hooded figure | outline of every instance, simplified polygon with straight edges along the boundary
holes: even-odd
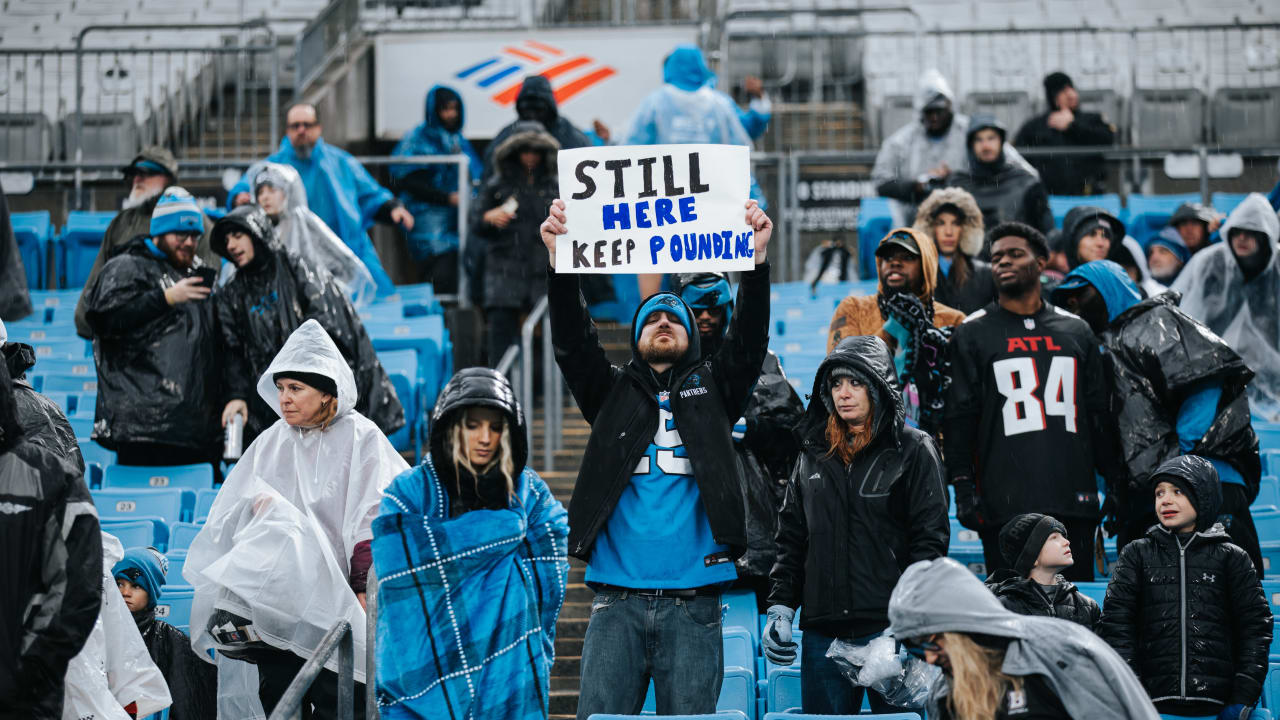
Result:
[[[262,162],[246,173],[253,191],[254,204],[263,209],[274,227],[274,235],[280,246],[297,256],[304,258],[312,265],[325,269],[336,281],[357,308],[363,307],[373,300],[378,289],[369,270],[323,221],[308,208],[306,190],[297,172],[291,166],[272,162]],[[264,187],[273,188],[283,193],[283,204],[276,207],[275,198],[270,199],[271,207],[262,204]],[[221,243],[221,250],[211,236],[210,246],[214,253],[225,258],[225,237]],[[226,284],[235,272],[235,267],[232,263],[226,266],[220,284]]]
[[[957,186],[933,191],[920,205],[911,228],[931,238],[938,253],[938,270],[933,298],[938,302],[966,314],[976,311],[996,299],[996,292],[989,263],[978,259],[984,248],[985,239],[983,215],[973,195]],[[948,257],[940,242],[937,227],[943,212],[950,214],[961,226],[958,242]]]
[[[1126,236],[1125,226],[1119,219],[1102,209],[1094,206],[1077,206],[1069,210],[1062,223],[1063,249],[1069,268],[1073,269],[1085,262],[1112,257]],[[1101,257],[1082,257],[1080,247],[1082,240],[1093,231],[1100,228],[1105,230],[1109,237],[1109,244],[1106,250],[1101,253]]]
[[[1259,492],[1261,467],[1246,388],[1254,373],[1228,344],[1178,307],[1176,290],[1143,300],[1125,272],[1111,261],[1094,261],[1074,269],[1054,293],[1054,301],[1077,312],[1102,339],[1108,353],[1109,409],[1105,416],[1113,419],[1120,457],[1127,478],[1123,486],[1111,489],[1120,507],[1114,508],[1120,523],[1120,547],[1142,535],[1154,522],[1150,499],[1151,475],[1163,462],[1188,452],[1212,462],[1221,480],[1234,541],[1251,553],[1262,576],[1261,551],[1248,507]]]
[[[292,333],[257,383],[258,394],[281,418],[248,447],[220,490],[208,518],[190,547],[182,576],[196,588],[191,617],[192,645],[199,652],[217,648],[220,654],[254,658],[265,685],[282,691],[280,674],[286,684],[338,618],[352,623],[357,682],[364,682],[365,614],[356,595],[364,593],[372,529],[382,491],[407,465],[376,425],[356,411],[356,380],[339,349],[317,321],[308,319]],[[290,425],[282,411],[275,376],[310,379],[316,386],[333,384],[336,412],[326,426]],[[325,666],[331,673],[338,670],[336,653]],[[336,676],[322,674],[320,682],[336,683]],[[262,698],[268,713],[277,699]]]
[[[217,675],[214,667],[193,652],[188,634],[155,616],[156,601],[161,598],[168,564],[167,559],[154,548],[133,548],[126,551],[122,560],[113,566],[112,575],[118,581],[123,579],[141,587],[148,595],[147,606],[131,613],[152,660],[161,671],[173,701],[168,713],[171,720],[214,720],[217,715]]]
[[[1249,387],[1252,411],[1260,417],[1280,422],[1280,263],[1276,259],[1276,243],[1280,235],[1280,220],[1264,196],[1252,192],[1229,216],[1219,231],[1224,241],[1194,254],[1172,287],[1183,295],[1180,307],[1226,341],[1256,374]],[[1256,250],[1244,260],[1238,256],[1231,240],[1232,231],[1238,229],[1255,233]]]
[[[1127,545],[1120,554],[1107,590],[1099,634],[1126,660],[1162,713],[1185,715],[1218,715],[1231,718],[1245,717],[1240,710],[1258,703],[1268,666],[1268,653],[1273,630],[1271,611],[1248,555],[1233,543],[1218,521],[1221,499],[1218,479],[1211,463],[1192,455],[1171,458],[1154,471],[1148,490],[1162,483],[1172,484],[1196,512],[1195,528],[1178,533],[1160,523],[1151,527],[1145,537]],[[1224,712],[1234,705],[1236,713]]]
[[[28,290],[25,269],[13,230],[6,198],[0,198],[0,320],[17,321],[30,315],[33,310]]]
[[[818,369],[806,414],[795,431],[803,446],[781,509],[777,539],[778,559],[771,573],[770,605],[804,609],[799,629],[805,632],[801,672],[816,677],[803,681],[805,713],[857,712],[861,693],[847,704],[832,703],[829,694],[809,690],[842,678],[825,651],[834,638],[866,638],[880,633],[889,625],[888,607],[894,584],[909,564],[946,555],[950,533],[942,461],[930,436],[905,425],[905,411],[889,349],[880,338],[860,336],[843,339]],[[864,388],[869,402],[869,435],[856,435],[851,456],[833,444],[833,432],[847,439],[845,423],[832,403],[834,382],[848,375]],[[872,695],[873,711],[887,712],[882,698]]]
[[[485,184],[472,208],[471,219],[473,236],[483,240],[484,256],[483,303],[489,322],[489,350],[491,363],[496,365],[504,350],[519,337],[519,313],[529,311],[546,292],[544,267],[547,254],[540,238],[539,227],[548,214],[551,203],[558,195],[557,152],[561,148],[556,139],[537,122],[521,121],[507,128],[491,146],[495,170]],[[485,213],[502,206],[515,217],[501,228],[484,219]],[[522,163],[526,151],[537,154],[537,164],[531,168]]]
[[[6,343],[0,340],[0,351],[12,382],[11,387],[19,421],[26,441],[52,452],[58,457],[68,461],[82,474],[85,467],[81,451],[73,430],[59,406],[43,394],[36,392],[24,374],[36,364],[35,352],[31,346],[21,343]]]
[[[389,172],[400,192],[399,197],[415,218],[414,227],[408,236],[410,252],[416,261],[423,262],[435,257],[457,252],[459,245],[457,203],[449,198],[456,193],[471,193],[471,186],[480,181],[483,165],[469,142],[463,135],[465,112],[463,101],[456,91],[444,85],[435,85],[428,91],[425,101],[424,121],[403,137],[392,152],[392,156],[466,155],[468,163],[469,183],[467,188],[459,188],[459,166],[451,164],[411,165],[403,164],[390,166]],[[456,118],[447,123],[441,116],[441,108],[456,104]],[[446,292],[437,283],[437,292]]]
[[[914,563],[901,576],[889,602],[889,615],[892,623],[888,631],[900,641],[915,640],[942,633],[961,633],[990,639],[991,644],[1005,644],[1002,674],[1017,677],[1037,676],[1059,700],[1071,718],[1114,718],[1118,720],[1157,720],[1157,714],[1140,683],[1118,654],[1089,630],[1073,622],[1051,618],[1018,615],[1004,608],[992,593],[968,569],[949,557]],[[945,673],[936,680],[926,707],[929,718],[941,716],[951,693],[952,678]]]
[[[82,649],[93,627],[102,601],[101,571],[102,546],[97,515],[82,473],[63,461],[61,453],[41,446],[24,435],[22,400],[16,396],[6,363],[0,363],[0,492],[5,510],[0,515],[0,570],[10,579],[0,600],[0,697],[5,698],[5,714],[39,720],[60,720],[63,712],[64,677],[70,660]]]
[[[483,188],[502,165],[495,156],[496,149],[524,122],[536,122],[557,141],[560,150],[591,146],[590,140],[566,118],[560,115],[554,93],[549,80],[542,75],[532,75],[525,78],[516,99],[517,119],[499,131],[486,149],[484,160],[484,173],[481,184]],[[526,127],[518,131],[528,132]]]
[[[1046,191],[1038,176],[1020,164],[1010,161],[1006,153],[1006,129],[1000,121],[992,116],[974,116],[970,120],[965,139],[968,156],[967,169],[959,169],[948,177],[947,183],[964,189],[972,194],[981,210],[985,227],[991,228],[1006,220],[1023,222],[1046,233],[1055,226]],[[985,158],[978,152],[988,152],[985,146],[981,151],[975,150],[975,138],[984,130],[991,130],[999,137],[999,151],[992,157]]]
[[[719,144],[751,146],[751,138],[743,124],[738,108],[730,96],[714,88],[716,78],[707,65],[701,49],[694,45],[679,45],[665,59],[663,66],[664,85],[643,99],[633,115],[624,145],[676,144]],[[762,209],[767,209],[763,193],[753,176],[750,183],[750,198],[756,199]]]
[[[389,435],[403,427],[405,420],[402,406],[353,305],[335,279],[322,266],[314,265],[311,256],[284,249],[276,241],[271,224],[261,209],[252,205],[238,207],[217,223],[211,240],[216,252],[231,261],[226,241],[230,232],[246,233],[253,243],[253,258],[213,296],[221,333],[223,402],[240,399],[248,404],[244,446],[278,420],[270,404],[255,391],[253,383],[297,328],[308,320],[316,320],[341,351],[358,384],[355,409]]]
[[[556,628],[569,570],[567,553],[568,515],[535,471],[526,466],[525,419],[506,377],[488,368],[469,368],[459,371],[443,389],[433,411],[430,450],[420,465],[402,473],[387,490],[374,526],[373,558],[381,581],[378,598],[378,692],[383,718],[467,717],[524,720],[548,717]],[[483,471],[471,464],[470,424],[487,424],[490,419],[469,413],[478,409],[496,410],[501,424],[498,451]]]
[[[87,612],[75,620],[79,624],[90,620],[92,630],[80,651],[67,667],[62,719],[89,718],[108,720],[130,720],[158,713],[171,706],[172,700],[165,678],[148,653],[147,649],[112,575],[112,568],[123,558],[124,552],[119,539],[105,532],[98,532],[93,539],[98,549],[84,553],[103,563],[93,569],[98,573],[93,589],[101,597],[100,612]]]
[[[1154,279],[1148,267],[1146,256],[1140,243],[1133,236],[1126,235],[1120,243],[1113,248],[1109,259],[1119,265],[1126,273],[1137,288],[1144,299],[1158,295],[1166,291],[1167,287]]]

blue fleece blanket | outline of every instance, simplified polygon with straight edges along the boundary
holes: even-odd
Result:
[[[516,481],[515,498],[506,510],[475,510],[450,519],[448,495],[438,480],[430,454],[424,463],[400,475],[386,491],[379,516],[374,522],[373,559],[379,579],[377,642],[377,697],[383,718],[472,718],[522,720],[547,717],[550,672],[554,659],[555,625],[565,594],[568,573],[566,512],[537,474],[527,467]]]

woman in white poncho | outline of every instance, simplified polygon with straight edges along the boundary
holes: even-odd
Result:
[[[373,423],[352,409],[357,399],[354,377],[332,340],[314,319],[296,329],[258,382],[258,393],[282,417],[253,442],[227,478],[201,531],[190,547],[183,575],[197,589],[190,624],[196,650],[217,649],[220,654],[257,665],[259,698],[269,714],[325,632],[338,620],[349,620],[354,637],[357,682],[364,683],[364,586],[370,562],[371,521],[377,516],[381,491],[408,466]],[[333,717],[337,688],[335,654],[304,700],[313,718]],[[357,685],[357,717],[363,717],[363,685]],[[242,663],[222,663],[237,672],[248,670]]]

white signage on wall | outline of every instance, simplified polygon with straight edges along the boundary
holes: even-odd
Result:
[[[433,85],[442,84],[457,90],[464,101],[466,137],[490,138],[516,118],[515,100],[524,77],[537,74],[548,76],[562,115],[585,131],[598,118],[620,137],[642,97],[662,84],[662,61],[676,45],[696,42],[696,27],[672,27],[560,30],[386,34],[377,36],[375,48],[375,132],[379,139],[396,140],[424,120],[424,96]]]

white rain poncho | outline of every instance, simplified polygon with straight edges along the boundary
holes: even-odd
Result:
[[[1227,218],[1219,231],[1223,240],[1195,254],[1180,273],[1172,288],[1183,295],[1179,306],[1191,316],[1204,323],[1241,355],[1255,376],[1249,384],[1249,395],[1252,414],[1270,421],[1280,421],[1280,262],[1277,258],[1277,240],[1280,236],[1280,220],[1265,196],[1252,192]],[[1248,282],[1230,246],[1230,231],[1236,228],[1262,232],[1268,239],[1270,257],[1263,269]]]
[[[99,616],[83,649],[68,665],[62,716],[64,720],[131,720],[123,707],[136,703],[138,718],[162,711],[172,703],[167,684],[159,668],[155,665],[110,571],[123,558],[124,552],[120,540],[103,531],[103,569],[102,584],[103,600]]]
[[[377,288],[372,276],[366,266],[332,230],[309,208],[305,188],[297,171],[288,165],[263,161],[248,169],[245,177],[250,184],[255,203],[259,187],[265,183],[285,191],[286,199],[285,210],[274,220],[277,239],[287,249],[311,263],[327,270],[338,282],[350,297],[357,308],[362,308],[374,299]],[[224,283],[235,273],[233,268],[223,271]]]
[[[269,645],[309,658],[324,633],[340,618],[351,622],[355,648],[357,681],[364,681],[365,614],[349,584],[351,558],[357,544],[372,539],[371,523],[378,513],[382,490],[408,466],[373,422],[351,409],[357,400],[354,377],[334,343],[316,320],[308,320],[295,331],[258,381],[258,393],[279,415],[280,407],[273,375],[288,371],[320,374],[336,381],[338,413],[327,429],[293,427],[281,418],[253,442],[227,478],[202,529],[190,547],[182,576],[196,588],[190,625],[194,647],[199,651],[218,647],[207,628],[216,609],[249,619],[258,635]],[[337,671],[336,652],[325,667]]]

